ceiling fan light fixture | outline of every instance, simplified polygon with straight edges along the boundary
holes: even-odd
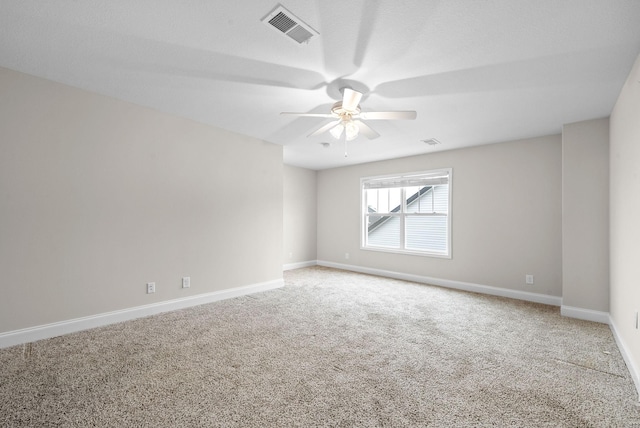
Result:
[[[344,126],[342,123],[338,123],[335,127],[331,128],[329,132],[335,139],[340,139],[340,138],[345,127]]]
[[[353,140],[357,137],[359,133],[359,129],[358,125],[351,120],[350,120],[344,124],[346,140],[349,141]]]

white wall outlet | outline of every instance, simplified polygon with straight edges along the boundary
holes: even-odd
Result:
[[[190,277],[183,277],[182,280],[182,288],[190,288]]]
[[[148,283],[147,284],[147,294],[155,293],[155,282],[150,282]]]
[[[525,275],[525,280],[526,284],[531,285],[535,284],[534,283],[534,275],[528,274]]]
[[[289,252],[289,259],[292,259],[293,257],[293,253],[291,252]]]
[[[350,254],[349,253],[345,253],[345,259],[349,260],[348,259],[350,258]]]

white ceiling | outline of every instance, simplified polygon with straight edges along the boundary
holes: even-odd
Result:
[[[640,49],[640,0],[280,0],[281,4],[321,34],[302,46],[260,21],[278,4],[278,0],[176,0],[172,1],[144,0],[0,0],[0,65],[283,145],[285,163],[319,169],[561,132],[561,124],[608,116]],[[361,103],[362,110],[417,110],[416,121],[372,121],[368,123],[383,136],[373,141],[361,137],[349,143],[347,159],[344,155],[344,145],[327,134],[307,139],[307,135],[325,123],[327,119],[280,116],[281,111],[326,113],[337,99],[344,79],[355,89],[368,89]],[[435,137],[443,143],[437,147],[428,146],[420,140]],[[333,143],[325,149],[320,142]]]

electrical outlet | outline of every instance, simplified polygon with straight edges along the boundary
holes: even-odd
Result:
[[[345,259],[349,260],[348,259],[350,258],[350,254],[349,253],[345,253]]]
[[[149,282],[151,283],[147,283],[147,294],[155,293],[155,282]]]
[[[183,277],[182,280],[182,288],[190,288],[190,277]]]
[[[527,285],[533,285],[534,283],[534,276],[530,274],[526,274],[525,277],[525,281]]]
[[[293,257],[293,253],[291,252],[289,252],[289,259],[292,259]]]

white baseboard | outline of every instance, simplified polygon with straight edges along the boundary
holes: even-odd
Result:
[[[578,319],[596,322],[600,323],[609,324],[610,320],[609,313],[605,312],[573,307],[565,305],[561,305],[561,315],[564,316]]]
[[[618,330],[615,323],[611,317],[610,318],[608,323],[615,339],[615,340],[632,378],[638,394],[638,401],[640,401],[640,370],[634,363],[622,337],[619,335]]]
[[[283,278],[271,281],[207,293],[130,308],[79,318],[2,333],[0,333],[0,349],[16,345],[54,337],[79,331],[153,315],[164,312],[176,310],[199,305],[279,288],[284,286]]]
[[[296,269],[314,266],[318,265],[317,264],[317,260],[313,260],[309,261],[299,262],[294,263],[286,264],[283,265],[283,271],[291,270]]]
[[[506,289],[484,285],[451,280],[442,279],[404,273],[350,265],[318,260],[317,265],[362,273],[404,280],[434,285],[449,288],[497,296],[510,298],[557,306],[561,306],[562,299],[559,297],[535,293]]]

